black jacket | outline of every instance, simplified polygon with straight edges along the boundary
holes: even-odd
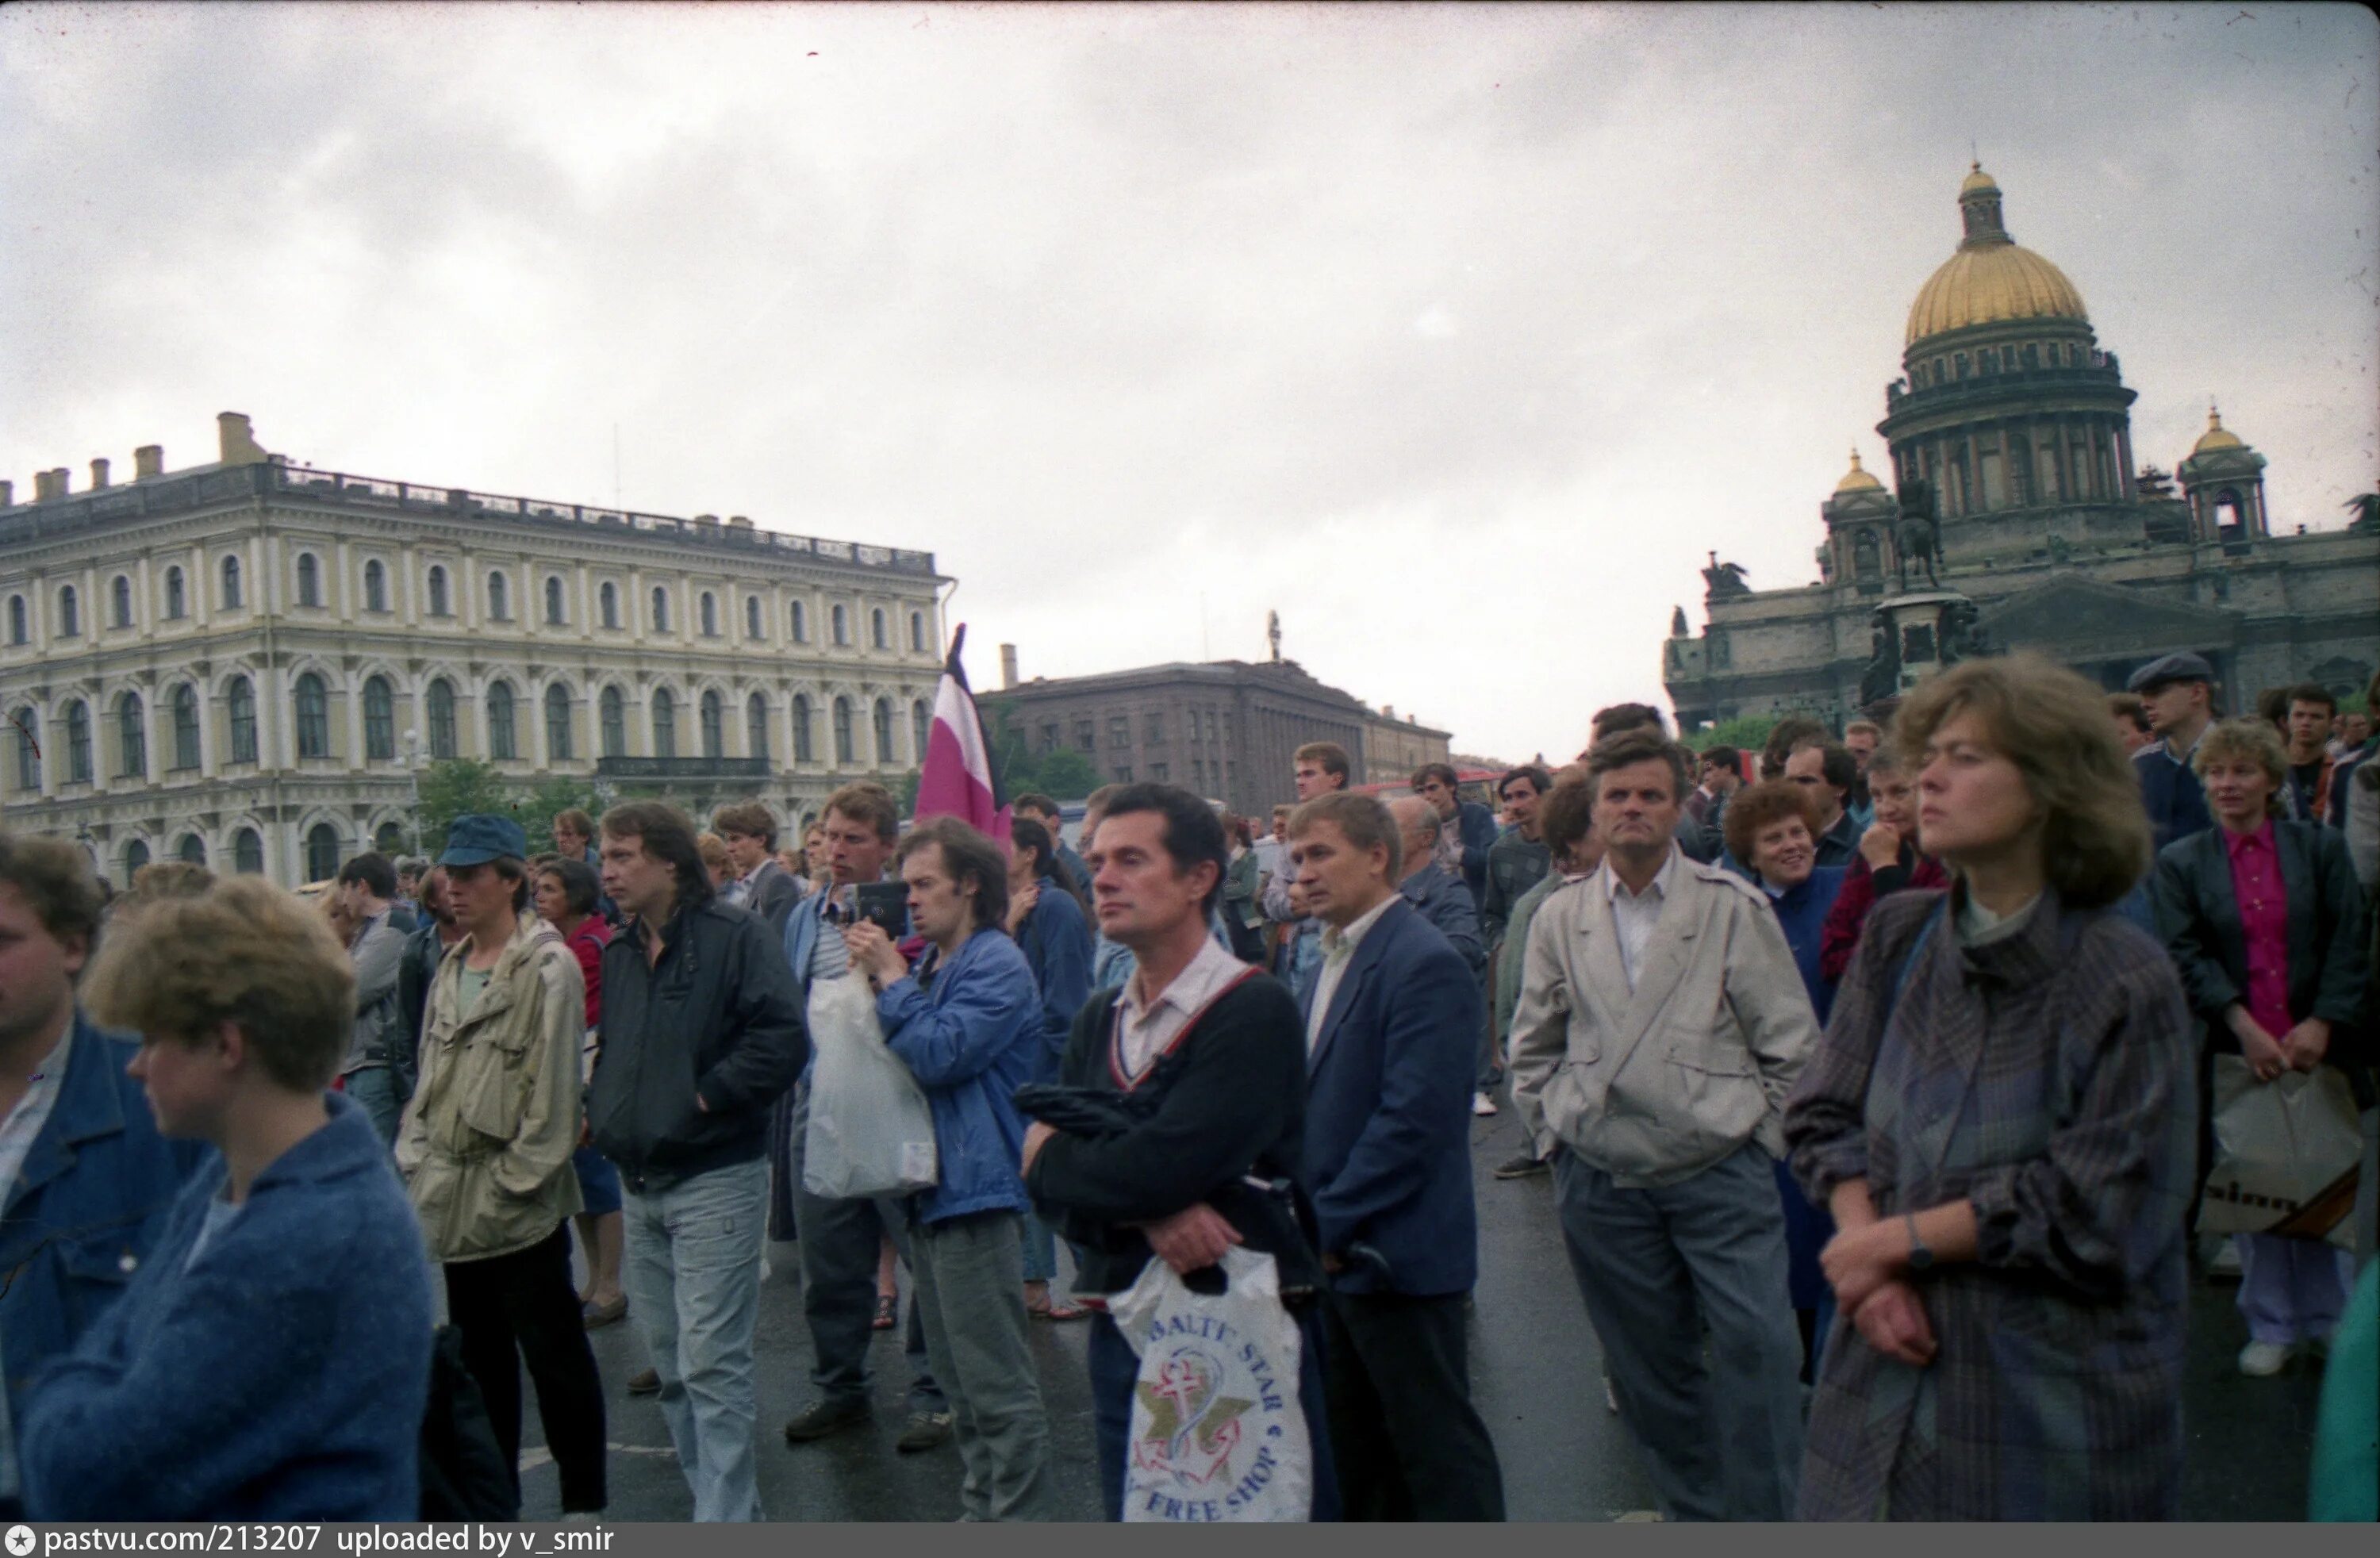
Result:
[[[439,937],[435,920],[425,918],[407,937],[399,968],[396,998],[402,1027],[401,1051],[387,1057],[400,1099],[409,1099],[418,1077],[419,1044],[425,1018],[427,998],[446,948]]]
[[[2293,1022],[2317,1016],[2332,1023],[2334,1032],[2325,1058],[2350,1068],[2367,1063],[2362,999],[2367,974],[2366,931],[2362,894],[2340,836],[2314,822],[2275,822],[2275,843],[2287,904],[2289,1006]],[[2215,1050],[2237,1053],[2240,1045],[2221,1014],[2234,1002],[2244,1002],[2248,979],[2244,931],[2235,894],[2225,830],[2214,826],[2167,846],[2157,856],[2151,891],[2156,928],[2176,966],[2192,1008],[2206,1021]]]
[[[602,958],[603,1034],[587,1099],[593,1142],[634,1190],[664,1186],[717,1168],[759,1159],[764,1153],[769,1109],[801,1073],[809,1051],[800,996],[777,939],[759,918],[744,909],[710,900],[675,913],[666,927],[659,964],[649,964],[640,930],[634,922],[606,946]]]
[[[1154,1104],[1130,1129],[1097,1140],[1063,1134],[1046,1142],[1026,1180],[1038,1207],[1062,1214],[1064,1235],[1083,1251],[1076,1290],[1105,1295],[1130,1287],[1153,1254],[1137,1223],[1166,1217],[1204,1200],[1234,1226],[1248,1249],[1275,1255],[1284,1291],[1316,1288],[1321,1276],[1305,1237],[1274,1199],[1244,1180],[1294,1181],[1300,1158],[1305,1083],[1304,1031],[1294,999],[1280,981],[1259,973],[1220,996],[1172,1052],[1159,1060],[1133,1091]],[[1114,992],[1097,994],[1076,1016],[1061,1065],[1062,1082],[1080,1088],[1123,1092],[1111,1062],[1111,1015],[1118,1004]],[[1293,1195],[1305,1221],[1303,1195]]]

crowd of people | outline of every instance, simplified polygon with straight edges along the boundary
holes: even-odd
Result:
[[[650,1364],[625,1390],[656,1398],[698,1521],[762,1519],[754,1340],[770,1240],[795,1242],[811,1394],[781,1430],[796,1446],[868,1425],[873,1333],[905,1329],[905,1453],[953,1443],[965,1519],[1057,1518],[1036,1323],[1083,1322],[1104,1514],[1131,1518],[1142,1351],[1111,1308],[1160,1266],[1198,1287],[1235,1251],[1269,1258],[1294,1336],[1315,1520],[1501,1520],[1507,1504],[1496,1436],[1472,1402],[1468,1352],[1479,1266],[1473,1122],[1512,1108],[1524,1140],[1496,1178],[1542,1177],[1617,1413],[1669,1519],[2142,1519],[2180,1512],[2187,1286],[2193,1268],[2237,1272],[2250,1377],[2330,1358],[2315,1508],[2374,1518],[2372,1184],[2345,1215],[2217,1240],[2198,1228],[2219,1099],[2328,1069],[2371,1120],[2377,740],[2323,688],[2293,687],[2225,719],[2205,660],[2157,659],[2116,697],[2027,655],[1967,662],[1918,686],[1883,723],[1780,719],[1760,751],[1682,745],[1648,705],[1601,710],[1576,761],[1495,775],[1492,806],[1436,763],[1388,800],[1350,790],[1351,756],[1329,741],[1301,747],[1269,831],[1165,784],[1097,790],[1072,841],[1051,797],[1018,796],[1002,839],[848,784],[793,841],[753,802],[697,821],[653,800],[557,816],[547,850],[500,814],[456,818],[435,859],[357,856],[320,902],[176,862],[147,866],[112,903],[74,846],[0,833],[1,1504],[45,1519],[403,1519],[517,1503],[525,1377],[573,1519],[607,1506],[607,1394],[588,1333],[625,1321]],[[932,1139],[917,1188],[847,1198],[813,1190],[814,1117],[832,1112],[812,1034],[856,1013],[925,1102]],[[492,1461],[452,1443],[455,1392],[476,1396]]]

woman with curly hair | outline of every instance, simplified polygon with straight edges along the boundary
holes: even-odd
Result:
[[[1948,893],[1900,895],[1878,907],[1840,990],[1829,1027],[1788,1103],[1785,1129],[1795,1175],[1841,1229],[1821,1257],[1842,1318],[1826,1347],[1809,1421],[1800,1515],[1825,1520],[2135,1519],[2174,1516],[2180,1488],[2185,1221],[2193,1185],[2193,1084],[2186,1009],[2173,968],[2156,941],[2111,910],[2148,868],[2151,829],[2099,688],[2036,656],[1971,660],[1918,686],[1897,716],[1900,752],[1919,778],[1919,845],[1953,872]]]

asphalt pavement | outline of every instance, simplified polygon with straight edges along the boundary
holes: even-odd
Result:
[[[1605,1404],[1599,1348],[1585,1321],[1558,1232],[1548,1176],[1498,1182],[1489,1171],[1518,1149],[1510,1110],[1474,1127],[1481,1269],[1471,1333],[1473,1393],[1500,1455],[1510,1518],[1525,1521],[1606,1521],[1650,1511],[1653,1502],[1631,1438]],[[771,1520],[946,1521],[958,1517],[959,1457],[952,1445],[912,1455],[895,1451],[907,1384],[897,1329],[874,1335],[874,1420],[821,1442],[789,1447],[779,1426],[808,1404],[809,1340],[800,1314],[797,1251],[790,1245],[771,1245],[756,1342],[759,1417],[758,1455],[762,1503]],[[2232,1360],[2246,1338],[2230,1286],[2194,1278],[2186,1411],[2189,1443],[2184,1516],[2203,1520],[2301,1520],[2320,1377],[2301,1361],[2278,1379],[2243,1379]],[[624,1382],[647,1363],[631,1318],[591,1337],[605,1385],[612,1521],[686,1521],[692,1507],[654,1400],[626,1396]],[[1084,1353],[1086,1324],[1035,1322],[1030,1333],[1051,1430],[1050,1467],[1059,1505],[1069,1518],[1097,1520],[1099,1511]],[[523,1460],[524,1518],[555,1519],[559,1488],[529,1394]]]

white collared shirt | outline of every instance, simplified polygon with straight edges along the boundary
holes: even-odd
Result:
[[[1119,1021],[1119,1047],[1121,1062],[1128,1078],[1137,1081],[1194,1016],[1248,968],[1208,937],[1202,940],[1199,953],[1146,1005],[1140,999],[1141,978],[1137,972],[1124,982]]]
[[[32,1072],[25,1091],[0,1126],[0,1202],[12,1195],[25,1159],[54,1110],[61,1088],[76,1026],[70,1017],[57,1043]]]
[[[1329,1009],[1343,975],[1366,935],[1392,905],[1400,901],[1402,894],[1392,890],[1383,901],[1344,928],[1327,927],[1322,933],[1323,960],[1320,967],[1308,1021],[1307,1041],[1309,1054],[1318,1047]]]
[[[1623,970],[1632,993],[1635,987],[1640,960],[1662,916],[1681,854],[1673,843],[1661,867],[1641,895],[1631,892],[1621,880],[1609,858],[1604,863],[1608,898],[1616,931]]]

